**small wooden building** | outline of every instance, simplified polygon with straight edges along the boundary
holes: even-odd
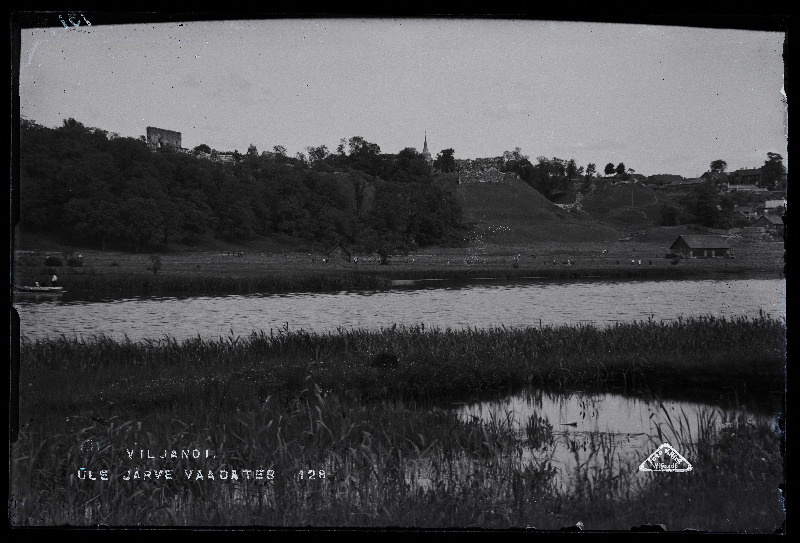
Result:
[[[701,258],[730,257],[730,248],[728,242],[719,236],[707,235],[681,235],[670,247],[672,252],[692,258]]]
[[[347,262],[351,262],[352,255],[350,251],[344,246],[338,242],[325,252],[326,257],[330,259],[334,259],[343,260]]]
[[[771,234],[777,235],[781,235],[783,232],[784,225],[782,217],[778,215],[768,214],[767,215],[763,215],[753,222],[752,226],[764,228],[765,231]]]

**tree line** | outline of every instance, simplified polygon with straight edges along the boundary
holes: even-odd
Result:
[[[325,146],[311,147],[291,158],[281,145],[260,154],[253,144],[245,154],[234,153],[234,161],[220,162],[194,156],[212,150],[206,145],[197,146],[192,154],[165,147],[153,152],[141,139],[120,137],[67,118],[60,127],[51,129],[29,121],[22,122],[20,137],[20,226],[27,232],[49,233],[64,243],[139,251],[165,248],[171,243],[196,244],[214,238],[238,242],[278,233],[325,246],[341,241],[361,250],[387,254],[432,244],[452,242],[461,226],[461,210],[454,196],[433,182],[433,169],[415,148],[406,148],[395,155],[382,153],[379,146],[358,136],[342,141],[333,153]]]
[[[549,199],[557,198],[570,190],[576,181],[581,181],[580,190],[585,192],[589,190],[599,174],[595,163],[589,163],[585,166],[578,166],[574,159],[550,158],[542,156],[537,157],[535,164],[530,161],[529,157],[521,154],[521,149],[517,147],[512,151],[506,151],[503,155],[504,162],[503,171],[516,173],[520,178]],[[604,171],[607,176],[613,176],[620,179],[627,179],[636,170],[626,168],[621,161],[616,167],[611,163],[607,164]]]

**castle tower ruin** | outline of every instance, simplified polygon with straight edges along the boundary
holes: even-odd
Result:
[[[168,146],[178,150],[182,149],[181,140],[181,133],[174,131],[153,127],[146,127],[146,139],[147,143],[151,148],[156,149]]]

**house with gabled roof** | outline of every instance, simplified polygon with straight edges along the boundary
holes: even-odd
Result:
[[[346,248],[345,246],[338,242],[325,252],[325,254],[328,259],[332,259],[334,258],[345,261],[350,262],[352,256],[351,251]]]
[[[771,214],[761,215],[757,220],[753,222],[752,226],[763,228],[767,232],[774,235],[779,235],[783,234],[784,224],[782,216]]]
[[[750,184],[760,186],[762,179],[762,168],[751,168],[749,169],[740,169],[730,173],[729,176],[729,182],[734,185]]]
[[[690,258],[701,258],[730,257],[730,247],[727,241],[720,236],[708,235],[680,235],[670,248],[673,253],[683,255]]]

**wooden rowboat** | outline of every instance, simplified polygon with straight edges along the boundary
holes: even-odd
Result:
[[[18,292],[45,293],[59,294],[63,292],[63,287],[59,286],[19,286],[14,289]]]

